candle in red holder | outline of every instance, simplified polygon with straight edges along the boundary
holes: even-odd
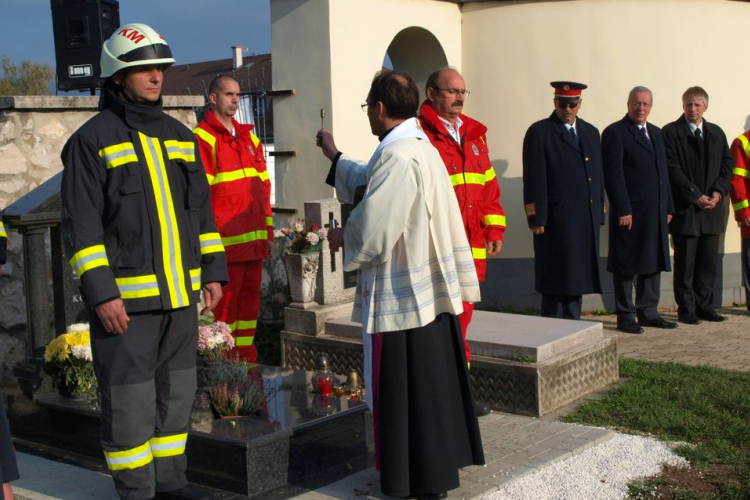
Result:
[[[318,390],[317,392],[321,395],[333,395],[333,377],[330,373],[330,378],[322,376],[319,376],[317,380],[318,384]]]
[[[324,395],[332,395],[335,380],[332,372],[330,371],[328,357],[326,354],[322,353],[316,358],[316,371],[312,379],[313,390],[319,394]]]

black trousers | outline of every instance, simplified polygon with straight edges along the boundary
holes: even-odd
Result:
[[[15,456],[15,451],[12,442],[7,418],[3,402],[3,394],[0,388],[0,483],[7,483],[16,480],[20,477]],[[2,490],[0,486],[0,500],[5,499]]]
[[[747,310],[750,311],[750,239],[742,239],[741,246],[742,281],[745,292],[745,297]]]
[[[644,319],[653,320],[659,317],[657,309],[660,295],[660,272],[642,275],[622,274],[615,272],[613,276],[616,311],[618,319],[627,319],[634,320],[637,314],[638,319]],[[635,305],[632,295],[635,283]]]
[[[582,295],[564,295],[542,294],[541,315],[543,317],[580,320],[582,305]]]
[[[714,311],[713,300],[717,266],[720,234],[694,236],[672,235],[674,248],[673,284],[675,297],[679,313],[694,313],[698,311]]]
[[[95,311],[91,316],[91,332],[93,359],[101,396],[101,444],[119,496],[125,500],[143,500],[153,498],[156,492],[176,490],[188,484],[185,475],[187,461],[184,453],[188,424],[197,387],[195,363],[197,347],[197,310],[193,305],[181,309],[130,314],[130,322],[126,333],[117,335],[106,332]]]

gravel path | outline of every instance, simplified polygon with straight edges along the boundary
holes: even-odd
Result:
[[[611,439],[569,458],[549,465],[540,470],[523,476],[508,483],[498,491],[485,495],[482,500],[608,500],[623,499],[627,497],[627,484],[634,479],[653,475],[659,472],[662,464],[685,466],[689,465],[685,459],[674,454],[668,446],[654,439],[622,434],[618,434]]]

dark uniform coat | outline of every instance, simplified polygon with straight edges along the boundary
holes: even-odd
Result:
[[[527,131],[523,146],[524,201],[529,227],[545,226],[544,234],[534,236],[536,289],[538,293],[560,295],[578,295],[601,292],[598,264],[599,252],[599,229],[604,220],[603,211],[604,191],[599,130],[577,117],[576,127],[581,143],[580,147],[554,113],[548,118],[534,123]]]
[[[670,233],[688,236],[696,236],[702,234],[720,234],[724,232],[727,218],[724,200],[729,193],[734,162],[729,152],[726,136],[720,127],[703,120],[708,169],[701,162],[700,144],[691,131],[683,115],[675,121],[665,126],[662,131],[664,140],[672,192],[675,208],[675,216],[670,224]],[[716,190],[722,197],[722,202],[712,210],[704,211],[695,206],[694,202],[704,194],[710,196]]]
[[[101,98],[103,109],[70,137],[61,154],[64,166],[61,189],[63,238],[71,265],[81,280],[81,289],[87,303],[92,307],[119,297],[123,299],[128,313],[184,307],[199,302],[201,283],[228,282],[225,255],[212,213],[209,188],[194,136],[188,128],[162,111],[161,105],[149,107],[130,104],[103,90]]]
[[[650,140],[646,138],[633,121],[627,116],[605,129],[602,136],[602,151],[605,184],[610,206],[609,250],[608,271],[628,275],[639,275],[671,270],[668,239],[667,214],[674,212],[663,139],[659,128],[649,123],[646,125]],[[633,224],[631,230],[618,226],[618,218],[633,214]]]

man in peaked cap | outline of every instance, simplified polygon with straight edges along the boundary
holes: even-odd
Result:
[[[535,257],[535,288],[542,296],[542,316],[570,319],[580,319],[583,294],[601,293],[599,270],[599,230],[604,221],[604,192],[599,130],[577,117],[582,105],[582,92],[587,86],[577,82],[555,81],[550,84],[555,89],[553,101],[555,108],[550,116],[531,125],[524,138],[523,150],[524,203],[529,227],[533,233]]]

